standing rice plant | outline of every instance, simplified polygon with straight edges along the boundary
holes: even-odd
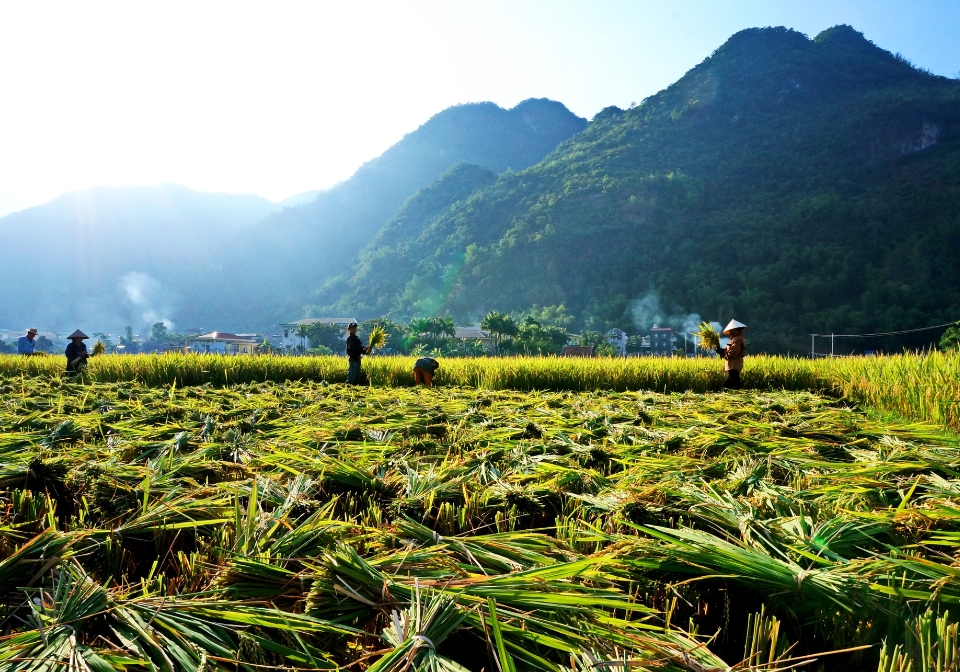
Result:
[[[904,417],[934,422],[960,430],[960,353],[932,352],[881,357],[844,358],[811,360],[761,356],[749,357],[743,376],[744,387],[757,390],[804,390],[835,395]],[[553,357],[519,357],[511,358],[455,358],[446,361],[435,377],[438,385],[497,390],[550,391],[610,391],[703,392],[720,390],[723,382],[722,366],[714,358],[624,358],[572,359]],[[139,382],[152,386],[232,385],[240,383],[298,381],[346,382],[346,362],[340,357],[292,357],[269,355],[248,357],[168,354],[160,355],[106,355],[91,359],[83,379],[92,382]],[[66,366],[63,357],[21,357],[0,354],[0,376],[62,378]],[[412,357],[378,357],[369,359],[364,366],[374,387],[412,386]]]

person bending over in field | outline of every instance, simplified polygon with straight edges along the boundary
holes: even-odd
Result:
[[[415,385],[423,384],[428,387],[432,387],[432,382],[434,374],[440,367],[439,363],[435,359],[428,357],[422,357],[415,361],[414,367]]]
[[[718,347],[717,352],[725,361],[726,379],[724,383],[724,388],[735,389],[741,389],[741,372],[743,368],[746,351],[746,342],[743,332],[749,327],[735,320],[731,320],[722,333],[731,337],[725,348]]]
[[[362,384],[362,376],[361,361],[362,355],[368,353],[370,348],[363,345],[360,339],[356,334],[358,324],[352,321],[348,326],[348,337],[346,341],[346,353],[348,357],[348,365],[347,384],[359,385]]]

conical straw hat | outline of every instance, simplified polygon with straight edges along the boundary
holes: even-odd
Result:
[[[79,338],[82,339],[87,339],[91,338],[78,329],[68,336],[69,339]]]
[[[731,320],[722,332],[722,334],[728,334],[731,330],[738,329],[748,329],[747,325],[744,324],[734,319],[735,320]]]

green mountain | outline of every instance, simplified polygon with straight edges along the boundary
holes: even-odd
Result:
[[[538,162],[559,144],[583,129],[588,123],[559,103],[545,99],[529,99],[508,110],[489,102],[454,106],[437,114],[378,157],[362,166],[349,180],[317,194],[310,202],[284,208],[229,240],[215,256],[201,284],[211,299],[184,308],[184,314],[194,322],[256,326],[298,316],[309,290],[350,268],[351,261],[415,191],[431,184],[454,165],[467,161],[495,173],[522,170]]]
[[[740,31],[673,85],[630,109],[605,108],[587,127],[528,170],[504,174],[468,195],[446,183],[456,172],[419,193],[361,254],[355,273],[316,292],[314,303],[371,316],[387,313],[401,319],[417,315],[444,314],[471,321],[489,310],[514,311],[563,303],[588,328],[615,326],[641,331],[651,324],[634,324],[638,303],[654,292],[667,313],[695,313],[720,321],[734,317],[751,325],[753,346],[770,351],[808,351],[810,332],[859,332],[927,326],[960,318],[960,267],[953,258],[960,245],[960,82],[932,75],[877,47],[849,26],[836,26],[812,39],[784,27]],[[451,200],[417,210],[417,203],[446,190]]]
[[[345,273],[329,281],[318,294],[321,298],[337,295],[345,296],[340,307],[367,316],[383,316],[394,310],[398,297],[395,293],[416,275],[418,261],[431,252],[432,248],[417,248],[426,223],[454,208],[461,201],[476,191],[495,182],[496,174],[475,164],[461,163],[453,167],[431,185],[417,191],[381,229],[361,252],[356,263],[347,267]],[[322,312],[324,308],[309,308],[307,312]],[[418,297],[408,297],[415,302]]]
[[[189,290],[189,279],[208,264],[210,250],[276,209],[275,205],[258,196],[195,192],[177,184],[139,187],[101,187],[64,194],[51,202],[0,218],[3,262],[0,266],[0,285],[3,289],[0,312],[5,329],[35,326],[41,329],[67,332],[76,329],[121,331],[127,324],[140,328],[160,320],[171,320],[182,326],[176,312]]]

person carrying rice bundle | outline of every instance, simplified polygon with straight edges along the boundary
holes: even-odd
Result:
[[[432,381],[435,371],[441,367],[435,359],[428,357],[422,357],[416,360],[414,367],[415,385],[423,384],[428,387],[432,387]]]
[[[746,353],[746,341],[743,334],[748,326],[736,320],[731,320],[721,334],[731,336],[727,346],[723,348],[717,346],[716,351],[725,361],[726,379],[724,383],[724,388],[735,389],[741,389],[741,374],[744,364],[744,357]]]
[[[356,332],[358,326],[356,322],[351,322],[348,326],[348,336],[346,340],[346,353],[348,357],[348,364],[347,383],[354,385],[362,385],[362,380],[361,359],[363,355],[368,353],[371,348],[363,345]]]

